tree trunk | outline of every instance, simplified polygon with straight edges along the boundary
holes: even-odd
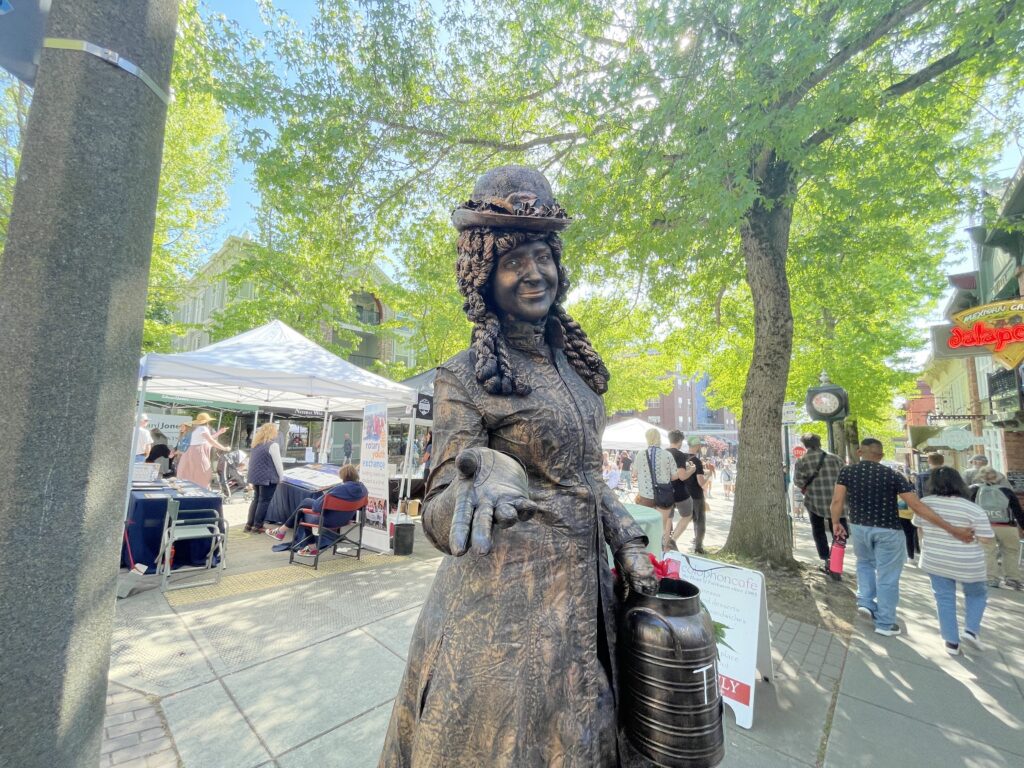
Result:
[[[750,210],[740,228],[748,281],[754,305],[754,350],[742,399],[743,411],[739,431],[739,458],[733,517],[725,551],[766,561],[773,565],[792,565],[792,535],[787,517],[782,464],[779,459],[780,425],[791,357],[793,324],[786,264],[792,215],[793,173],[788,165],[773,158],[762,175],[760,185],[761,197]]]
[[[844,432],[846,440],[847,452],[846,459],[849,464],[854,464],[859,462],[859,458],[857,451],[860,442],[858,424],[856,419],[847,419],[844,424]]]

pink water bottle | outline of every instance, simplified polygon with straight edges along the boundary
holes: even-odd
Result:
[[[839,536],[834,538],[830,554],[829,565],[830,576],[836,580],[840,580],[843,568],[847,536]]]

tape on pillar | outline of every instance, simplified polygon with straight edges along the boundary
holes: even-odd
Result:
[[[140,79],[165,105],[169,105],[171,97],[167,92],[163,91],[147,73],[135,64],[112,50],[87,41],[62,38],[52,38],[48,37],[43,39],[43,47],[55,49],[81,51],[88,53]]]

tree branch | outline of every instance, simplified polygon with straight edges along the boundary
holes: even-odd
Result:
[[[463,137],[455,139],[450,133],[389,121],[380,121],[383,126],[397,130],[415,133],[424,136],[445,140],[457,145],[483,147],[505,152],[524,152],[537,147],[546,146],[587,138],[588,134],[577,131],[564,132],[547,136],[542,136],[523,142],[511,143],[490,139]],[[600,127],[592,131],[590,135],[602,131]]]
[[[990,37],[979,44],[964,44],[942,57],[935,60],[919,71],[885,89],[880,95],[877,106],[878,109],[939,77],[995,43],[994,37]],[[802,143],[803,148],[815,147],[835,136],[838,131],[854,122],[864,115],[853,115],[839,118],[831,127],[818,130]],[[1006,5],[1013,6],[1016,0]]]
[[[866,50],[909,17],[929,4],[929,0],[912,0],[901,7],[892,9],[877,20],[875,25],[861,36],[840,48],[822,67],[808,75],[797,87],[781,96],[769,109],[790,108],[796,105],[807,93],[834,73],[858,54]]]

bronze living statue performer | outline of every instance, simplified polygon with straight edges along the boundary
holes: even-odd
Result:
[[[587,768],[619,766],[612,579],[604,548],[607,541],[632,588],[652,593],[657,585],[644,549],[645,535],[603,481],[600,441],[605,422],[603,400],[609,373],[581,329],[560,306],[569,287],[558,232],[569,223],[543,175],[531,169],[508,165],[479,178],[470,201],[455,210],[452,220],[459,232],[457,274],[466,313],[474,325],[471,347],[440,366],[435,382],[434,465],[429,477],[423,520],[425,535],[446,554],[418,621],[402,686],[395,704],[380,763],[385,768]]]

